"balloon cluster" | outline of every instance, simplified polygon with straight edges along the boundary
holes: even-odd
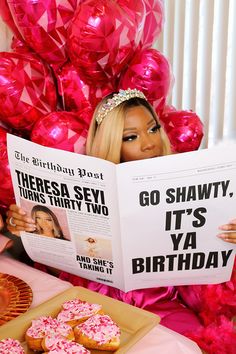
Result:
[[[143,91],[158,113],[169,136],[174,151],[182,152],[197,149],[202,139],[202,125],[198,116],[192,112],[167,110],[166,102],[172,79],[170,65],[164,55],[151,47],[163,28],[164,16],[162,0],[142,0],[138,1],[118,0],[1,0],[0,14],[3,20],[10,28],[14,35],[11,46],[12,52],[0,52],[0,127],[0,166],[1,170],[0,199],[0,208],[9,205],[14,199],[6,149],[6,133],[10,132],[43,145],[78,153],[84,153],[87,132],[95,107],[103,97],[122,88],[137,88]]]

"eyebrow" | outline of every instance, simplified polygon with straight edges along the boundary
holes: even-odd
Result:
[[[156,123],[157,123],[155,119],[154,118],[153,116],[147,123],[147,127],[148,126],[154,121]],[[123,132],[134,130],[137,128],[135,127],[128,127],[130,128],[125,128],[123,131]]]

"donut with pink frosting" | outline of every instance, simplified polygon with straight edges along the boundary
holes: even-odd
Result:
[[[72,340],[74,339],[74,335],[72,327],[65,323],[49,316],[43,316],[39,318],[34,320],[33,320],[31,325],[26,332],[25,338],[27,343],[28,347],[33,350],[43,351],[42,342],[45,337],[49,335],[59,335],[67,339]]]
[[[116,323],[107,315],[96,314],[83,323],[78,325],[74,328],[75,340],[86,348],[91,349],[104,350],[113,351],[117,350],[120,344],[120,330]]]
[[[44,338],[42,345],[45,351],[45,354],[74,354],[90,354],[90,351],[85,348],[81,345],[73,341],[70,341],[57,335],[53,336],[48,336]]]
[[[9,338],[1,340],[0,341],[0,353],[9,354],[25,354],[25,352],[19,341],[15,339]]]
[[[62,311],[58,314],[57,319],[66,323],[73,327],[85,321],[92,316],[96,314],[102,314],[102,306],[99,304],[91,304],[85,301],[83,301],[79,299],[72,299],[74,300],[67,301],[62,304]]]

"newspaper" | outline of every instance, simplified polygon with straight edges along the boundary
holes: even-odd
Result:
[[[235,254],[235,245],[228,243],[217,237],[218,227],[236,217],[236,166],[235,145],[217,147],[210,149],[138,161],[116,164],[100,159],[45,147],[12,135],[8,135],[8,155],[16,201],[30,215],[32,208],[36,205],[43,205],[49,208],[56,216],[63,231],[63,238],[49,237],[38,233],[38,229],[32,233],[23,232],[21,236],[24,246],[28,254],[33,260],[97,282],[113,286],[124,291],[160,286],[194,284],[218,283],[230,280]]]

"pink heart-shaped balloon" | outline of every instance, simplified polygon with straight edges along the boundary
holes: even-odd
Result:
[[[87,134],[87,128],[83,121],[82,121],[77,113],[71,112],[61,111],[53,112],[43,117],[37,121],[33,128],[31,132],[31,140],[36,143],[42,145],[59,149],[78,153],[83,154],[85,153],[85,146]]]
[[[11,176],[8,158],[7,153],[7,145],[6,136],[7,132],[4,128],[0,127],[0,171],[1,169],[0,178],[0,204],[3,209],[4,206],[8,206],[11,204],[15,202],[14,194]]]
[[[161,114],[160,118],[164,125],[164,128],[168,136],[172,146],[173,152],[185,152],[197,150],[199,148],[201,141],[203,137],[203,124],[197,114],[191,111],[180,110],[182,111],[171,111]]]
[[[164,9],[163,4],[161,0],[143,0],[145,5],[146,14],[145,19],[144,26],[141,38],[141,47],[144,48],[148,48],[152,47],[152,46],[157,39],[162,30],[164,22]]]
[[[164,55],[155,49],[143,49],[138,51],[132,60],[128,65],[128,67],[124,73],[122,73],[121,78],[119,85],[119,88],[125,89],[132,88],[136,88],[142,91],[146,96],[149,101],[154,107],[157,111],[158,110],[163,107],[170,85],[171,79],[170,66],[167,59],[164,56]]]
[[[56,99],[57,101],[55,86],[53,79],[47,65],[40,60],[36,55],[28,53],[26,54],[10,53],[2,52],[0,55],[0,119],[10,126],[16,129],[25,130],[29,131],[37,119],[51,111],[56,109]]]
[[[18,29],[25,41],[36,53],[50,64],[59,65],[65,62],[67,57],[65,49],[66,43],[68,25],[69,25],[76,9],[77,5],[77,0],[8,0],[9,7],[15,23]]]
[[[94,110],[97,105],[102,99],[104,97],[111,93],[115,90],[111,83],[109,82],[103,86],[85,83],[76,69],[73,64],[69,62],[62,67],[56,74],[58,84],[59,92],[62,98],[64,109],[68,111],[76,111],[79,115],[84,121],[89,126]]]
[[[19,31],[18,30],[17,26],[15,24],[11,13],[9,7],[7,0],[1,0],[0,7],[0,15],[2,18],[2,19],[6,24],[12,31],[17,38],[22,39],[22,37]]]
[[[139,43],[139,28],[135,16],[131,16],[123,10],[115,0],[87,0],[79,5],[71,24],[68,29],[68,51],[71,61],[79,72],[83,80],[90,83],[105,83],[109,80],[115,81],[120,72],[131,59]]]

